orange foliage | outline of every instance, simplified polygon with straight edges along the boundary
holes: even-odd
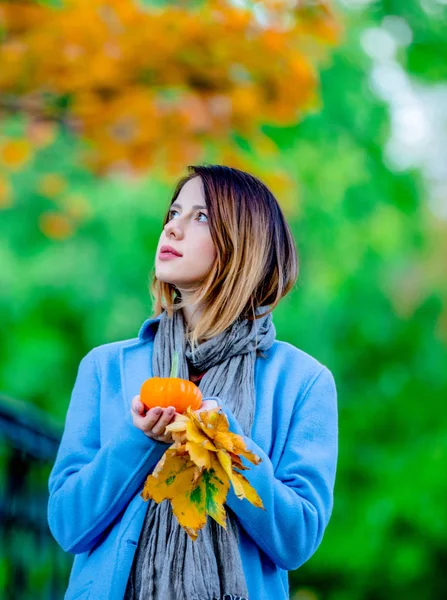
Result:
[[[31,153],[30,143],[25,139],[9,139],[0,147],[0,163],[12,171],[18,170],[30,159]]]
[[[65,191],[67,184],[66,180],[60,175],[56,173],[48,173],[41,177],[38,186],[38,191],[43,195],[49,198],[53,199],[58,197],[61,193]]]
[[[88,199],[84,196],[78,193],[70,193],[64,198],[65,214],[70,218],[75,221],[79,222],[92,216],[93,212],[91,205]]]
[[[54,123],[42,121],[36,119],[32,119],[27,123],[26,134],[34,149],[38,149],[43,148],[51,144],[55,140],[56,134],[56,127]]]
[[[40,228],[46,237],[56,240],[62,240],[73,234],[74,230],[73,226],[69,219],[65,215],[54,212],[46,212],[40,215],[39,222]]]
[[[221,157],[233,156],[232,165],[243,167],[245,161],[230,135],[235,131],[249,138],[258,132],[261,123],[287,124],[296,122],[304,111],[317,101],[318,81],[314,63],[322,59],[324,47],[336,43],[342,28],[326,2],[292,2],[284,0],[251,1],[249,8],[236,7],[224,0],[207,0],[199,8],[186,1],[161,8],[139,4],[134,0],[66,0],[60,9],[30,2],[3,3],[0,7],[0,27],[5,33],[0,52],[0,91],[3,110],[20,108],[31,117],[30,132],[43,146],[51,131],[40,130],[32,124],[50,119],[62,120],[89,142],[85,155],[86,162],[98,175],[116,169],[132,172],[143,172],[158,163],[162,155],[171,173],[202,157],[204,139],[217,140]],[[16,146],[3,153],[3,161],[11,167],[26,159],[27,151]]]
[[[11,185],[7,179],[3,178],[0,173],[0,209],[4,209],[9,208],[12,204],[12,189]]]

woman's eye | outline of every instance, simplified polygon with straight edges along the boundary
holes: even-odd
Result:
[[[179,212],[173,209],[168,212],[168,220],[172,219],[173,213]],[[202,212],[198,212],[197,215],[202,215],[206,217],[208,220],[208,215]]]

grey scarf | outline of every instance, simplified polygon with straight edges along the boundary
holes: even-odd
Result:
[[[150,499],[127,587],[125,600],[244,600],[249,597],[238,546],[239,541],[236,515],[227,507],[227,530],[208,516],[206,525],[199,532],[197,539],[193,541],[178,523],[167,500],[159,504]],[[217,395],[223,405],[228,406],[239,422],[246,436],[250,436],[255,408],[254,368],[256,356],[256,349],[267,350],[274,342],[276,335],[271,313],[254,321],[238,319],[222,333],[196,347],[193,360],[190,345],[185,343],[185,324],[182,312],[178,309],[170,319],[165,310],[162,314],[154,341],[153,362],[153,376],[169,377],[173,350],[179,351],[179,378],[189,379],[188,361],[200,372],[207,371],[199,383],[203,398]],[[263,314],[269,307],[257,307],[256,314]]]

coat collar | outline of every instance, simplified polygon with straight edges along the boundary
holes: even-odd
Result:
[[[148,378],[153,377],[152,364],[152,358],[153,344],[147,343],[154,340],[156,331],[161,315],[154,318],[150,318],[145,320],[139,330],[137,340],[133,343],[121,346],[120,351],[120,370],[124,399],[127,406],[130,410],[132,398],[139,393],[142,383]]]
[[[146,319],[143,323],[138,333],[138,338],[140,342],[144,343],[151,339],[154,339],[156,330],[159,322],[161,318],[161,315],[158,315],[157,317]]]

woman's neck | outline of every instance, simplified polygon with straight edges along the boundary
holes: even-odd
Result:
[[[189,305],[189,304],[182,308],[183,317],[187,327],[190,331],[194,329],[199,321],[204,309],[198,308],[194,305]]]

